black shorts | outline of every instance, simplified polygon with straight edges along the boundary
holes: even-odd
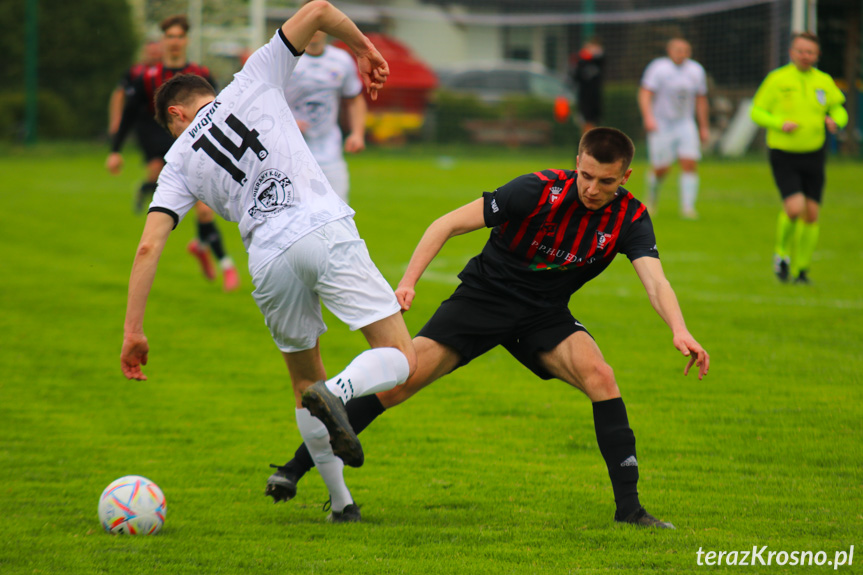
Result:
[[[462,358],[456,368],[463,366],[497,346],[502,345],[512,356],[542,379],[551,379],[555,377],[542,367],[536,357],[537,352],[551,350],[572,334],[581,331],[589,334],[584,326],[576,320],[564,303],[554,307],[530,306],[486,290],[481,290],[461,284],[449,299],[445,300],[417,335],[428,338],[455,349]]]
[[[794,153],[773,149],[769,149],[769,157],[774,180],[779,190],[783,200],[794,194],[803,192],[804,196],[820,204],[821,202],[825,179],[826,147],[822,148],[813,152],[803,153]]]
[[[174,140],[171,135],[154,120],[145,121],[140,119],[136,126],[138,141],[146,160],[163,159],[172,145]]]
[[[579,113],[583,121],[596,125],[601,124],[601,100],[598,98],[582,96],[579,100],[578,105]]]

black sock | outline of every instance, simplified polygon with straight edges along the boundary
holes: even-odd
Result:
[[[594,420],[597,440],[601,453],[605,459],[612,485],[617,508],[615,519],[622,520],[641,507],[636,486],[639,477],[635,446],[635,436],[629,425],[625,407],[622,397],[593,403]]]
[[[216,259],[220,261],[227,255],[223,247],[221,235],[214,222],[203,223],[198,221],[198,237],[200,241],[210,247]]]
[[[365,396],[352,399],[345,406],[351,426],[357,434],[361,432],[379,416],[385,409],[375,394]],[[304,442],[296,451],[293,459],[284,465],[294,471],[297,481],[315,465]]]

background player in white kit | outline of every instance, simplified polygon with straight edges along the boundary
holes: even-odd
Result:
[[[386,390],[404,382],[416,367],[416,356],[393,291],[372,262],[354,224],[351,210],[332,190],[305,143],[284,96],[284,89],[303,50],[316,31],[322,30],[344,41],[357,56],[360,73],[373,99],[386,80],[389,66],[371,43],[344,14],[324,0],[316,0],[304,6],[280,28],[268,44],[255,52],[230,84],[217,97],[208,83],[194,75],[178,75],[164,84],[156,95],[156,117],[177,139],[166,157],[167,164],[161,173],[131,272],[121,364],[128,379],[146,379],[140,368],[147,363],[149,348],[143,329],[145,309],[159,259],[171,231],[200,199],[227,220],[237,222],[249,256],[249,268],[256,288],[253,295],[286,362],[295,392],[297,425],[327,485],[329,472],[341,478],[343,463],[359,467],[363,461],[363,452],[342,405],[351,398]],[[327,381],[317,338],[327,330],[321,315],[320,300],[352,329],[361,329],[372,348],[356,357],[343,372]],[[333,493],[332,521],[359,520],[359,511],[348,493]]]
[[[309,148],[335,191],[343,201],[348,202],[349,184],[349,170],[342,152],[357,153],[365,149],[365,125],[367,106],[362,92],[363,86],[358,76],[355,62],[352,56],[344,50],[327,44],[327,33],[318,31],[307,46],[304,55],[297,64],[285,91],[285,95]],[[348,133],[343,137],[339,122],[341,106],[343,102]]]
[[[638,101],[647,135],[649,157],[652,169],[647,174],[647,201],[649,212],[656,211],[659,187],[675,159],[679,160],[681,171],[679,180],[681,216],[687,219],[697,219],[695,206],[699,185],[697,163],[701,156],[701,144],[709,140],[709,111],[706,76],[703,66],[691,59],[691,48],[689,42],[681,38],[673,38],[666,44],[667,57],[656,58],[646,68],[642,78]]]

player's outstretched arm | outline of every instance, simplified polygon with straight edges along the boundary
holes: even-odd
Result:
[[[110,97],[108,111],[109,115],[108,134],[112,137],[118,131],[125,104],[125,92],[122,86],[117,86],[112,93]]]
[[[847,125],[849,120],[849,116],[846,110],[842,104],[836,104],[828,110],[825,120],[828,131],[834,134]]]
[[[692,366],[696,365],[699,369],[698,378],[702,379],[707,373],[709,369],[709,355],[688,331],[676,296],[670,284],[665,276],[659,259],[650,257],[641,257],[632,262],[635,269],[646,290],[651,303],[655,310],[671,329],[673,338],[673,345],[685,356],[690,359],[683,373],[687,376]]]
[[[399,283],[395,293],[403,311],[409,310],[415,295],[415,286],[430,263],[439,252],[448,239],[454,236],[470,232],[485,227],[483,212],[483,199],[479,198],[437,219],[428,227],[413,253],[404,275]]]
[[[106,161],[106,169],[113,174],[119,174],[123,166],[123,160],[120,154],[124,141],[132,129],[136,125],[139,111],[147,104],[143,82],[140,77],[130,88],[130,94],[123,93],[123,108],[116,131],[111,136],[111,152]]]
[[[282,25],[282,32],[295,48],[300,51],[305,49],[315,32],[320,30],[345,42],[357,57],[358,68],[362,81],[373,100],[377,98],[377,93],[383,86],[389,73],[388,64],[371,42],[346,15],[325,0],[315,0],[304,5]]]
[[[124,332],[124,339],[121,355],[121,368],[127,379],[147,380],[140,367],[147,364],[149,348],[143,328],[143,322],[148,296],[151,289],[160,257],[168,237],[174,226],[173,217],[160,212],[151,212],[148,216],[135,257],[130,278]]]
[[[149,345],[146,337],[143,333],[125,333],[121,353],[121,368],[125,377],[131,379],[143,381],[148,379],[143,373],[141,367],[147,364],[148,360]]]
[[[651,132],[655,131],[657,127],[656,121],[653,114],[653,92],[643,87],[640,87],[637,98],[639,107],[643,120],[643,124],[646,131]]]
[[[696,117],[699,130],[699,134],[702,144],[706,144],[709,140],[710,136],[709,113],[709,102],[706,95],[698,95],[696,98]]]
[[[360,94],[355,97],[345,100],[345,107],[349,128],[349,132],[345,139],[344,146],[345,153],[357,153],[365,150],[365,127],[367,112],[367,105],[362,94]]]
[[[750,110],[750,116],[753,121],[760,126],[769,129],[788,131],[792,131],[792,129],[787,129],[785,124],[793,124],[793,122],[788,121],[774,115],[766,109],[757,105],[753,105]]]
[[[105,166],[107,171],[113,175],[117,175],[122,172],[123,164],[123,159],[122,155],[118,152],[111,152],[106,159]]]

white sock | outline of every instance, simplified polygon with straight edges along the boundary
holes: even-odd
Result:
[[[699,177],[697,173],[691,172],[682,172],[679,177],[679,184],[681,199],[681,206],[684,211],[691,211],[695,209],[695,203],[698,195]]]
[[[326,387],[346,404],[350,399],[389,390],[405,381],[409,374],[409,367],[407,359],[399,349],[386,347],[367,350],[356,357],[341,373],[326,381]]]
[[[646,178],[647,186],[647,202],[654,207],[657,205],[658,197],[658,192],[660,181],[652,170],[648,170]]]
[[[296,409],[296,421],[303,440],[330,494],[332,511],[341,512],[345,507],[353,502],[351,495],[345,483],[343,473],[344,463],[340,458],[334,455],[329,439],[329,435],[324,424],[306,409]]]
[[[220,266],[222,270],[226,270],[235,267],[235,265],[232,259],[228,254],[219,261]]]

